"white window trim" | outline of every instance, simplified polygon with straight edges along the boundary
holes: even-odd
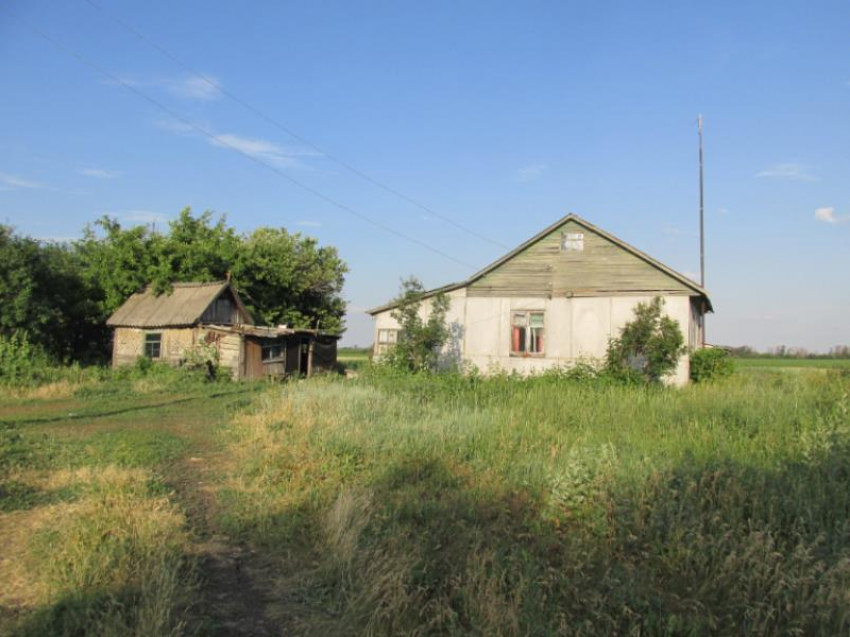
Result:
[[[509,352],[511,357],[526,358],[545,358],[547,342],[546,341],[547,330],[546,319],[546,311],[539,309],[515,309],[510,311],[509,330],[508,334],[509,342]],[[526,323],[525,328],[527,331],[527,338],[529,337],[531,328],[530,322],[532,314],[543,314],[543,325],[542,329],[543,343],[542,351],[538,352],[519,351],[515,351],[513,347],[513,327],[514,329],[513,319],[514,315],[524,313],[526,317]]]

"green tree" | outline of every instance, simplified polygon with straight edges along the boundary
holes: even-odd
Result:
[[[444,345],[450,335],[446,322],[446,317],[450,304],[448,297],[442,293],[430,297],[430,309],[427,320],[422,318],[422,308],[425,291],[420,281],[413,276],[402,281],[402,291],[396,299],[397,306],[390,315],[399,323],[400,329],[398,341],[387,355],[387,362],[392,366],[411,371],[422,371],[437,369],[440,348]]]
[[[103,343],[103,331],[99,325],[97,291],[89,288],[82,274],[82,266],[73,246],[40,242],[30,238],[16,235],[9,226],[0,226],[0,334],[9,337],[17,333],[25,334],[32,344],[43,349],[55,358],[63,359],[68,357],[87,358]]]
[[[246,236],[227,226],[224,215],[214,220],[211,211],[195,216],[188,207],[169,225],[167,233],[160,234],[145,225],[124,229],[117,220],[104,217],[87,229],[79,248],[87,279],[100,287],[101,314],[104,320],[135,291],[150,283],[157,293],[168,293],[175,282],[220,280],[229,275],[257,321],[270,324],[284,323],[294,327],[317,327],[333,332],[342,332],[345,307],[341,294],[347,268],[334,247],[320,247],[315,239],[289,233],[283,228],[258,228]]]
[[[677,321],[663,314],[664,300],[660,297],[655,297],[651,302],[638,304],[634,311],[634,318],[622,328],[619,337],[609,341],[606,360],[606,366],[609,372],[618,377],[627,378],[639,378],[647,382],[658,382],[673,371],[676,367],[680,358],[686,351],[682,332]]]
[[[317,328],[336,333],[342,332],[346,304],[341,295],[347,267],[340,258],[336,248],[328,246],[320,247],[315,239],[288,233],[284,228],[257,228],[243,239],[232,270],[234,280],[249,307],[261,321],[270,324],[285,324],[296,327]]]

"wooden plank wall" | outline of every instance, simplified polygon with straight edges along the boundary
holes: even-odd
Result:
[[[674,278],[605,238],[572,221],[569,221],[510,260],[467,287],[467,296],[555,296],[652,291],[687,294],[693,291]],[[565,251],[561,249],[561,237],[564,232],[584,234],[584,250]]]
[[[246,322],[240,315],[239,309],[235,301],[232,296],[228,291],[210,304],[201,317],[201,323],[209,324],[228,325]]]

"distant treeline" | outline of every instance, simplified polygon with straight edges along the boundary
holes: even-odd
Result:
[[[258,323],[320,328],[337,333],[342,332],[345,306],[341,293],[347,267],[334,247],[320,247],[316,240],[281,228],[262,227],[243,235],[227,225],[224,215],[215,220],[209,211],[195,217],[187,207],[162,234],[147,226],[122,227],[118,220],[105,216],[86,228],[81,240],[63,243],[41,241],[17,234],[10,226],[0,225],[0,337],[25,337],[56,360],[101,361],[108,354],[109,334],[104,322],[134,292],[151,283],[158,293],[168,293],[173,282],[223,280],[229,275]]]
[[[790,347],[783,345],[770,348],[763,352],[755,349],[749,346],[741,346],[737,347],[729,346],[723,346],[733,357],[742,358],[771,358],[794,359],[850,359],[850,346],[846,345],[839,345],[831,347],[827,353],[820,353],[810,352],[806,349],[801,347]]]

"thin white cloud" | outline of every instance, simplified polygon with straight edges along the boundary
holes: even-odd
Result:
[[[198,131],[188,124],[175,119],[167,119],[165,120],[155,120],[153,123],[156,127],[169,132],[182,135],[191,135],[197,133]],[[208,129],[208,126],[204,124],[198,124],[200,128]]]
[[[83,168],[78,171],[80,175],[101,179],[112,179],[121,175],[120,171],[109,170],[96,168]]]
[[[662,232],[667,235],[677,237],[683,235],[683,231],[679,228],[670,226],[666,226],[662,228]]]
[[[306,227],[321,227],[322,225],[320,222],[307,220],[296,221],[296,225]]]
[[[806,166],[796,163],[783,163],[775,164],[757,173],[755,177],[764,178],[778,178],[802,181],[818,181],[819,178],[811,173]]]
[[[212,100],[217,99],[221,96],[220,83],[218,79],[208,75],[205,75],[206,80],[199,77],[190,77],[186,78],[181,81],[173,82],[170,86],[170,90],[174,93],[180,96],[193,99],[208,100]]]
[[[293,152],[270,141],[258,138],[251,138],[229,133],[216,134],[214,138],[210,139],[210,143],[216,146],[227,148],[281,167],[293,167],[299,164],[297,157],[299,153]]]
[[[5,187],[4,189],[9,190],[22,188],[25,189],[37,189],[44,188],[43,184],[22,178],[6,173],[0,172],[0,183]]]
[[[548,170],[548,166],[546,164],[538,163],[526,166],[516,171],[514,176],[515,180],[522,182],[527,182],[535,180],[539,178]]]
[[[216,77],[206,74],[207,81],[199,77],[189,75],[182,77],[163,77],[143,78],[127,75],[118,77],[121,82],[107,81],[111,84],[122,84],[136,88],[150,88],[167,92],[178,98],[208,101],[219,99],[221,95],[220,82]]]
[[[118,219],[129,222],[146,224],[157,223],[166,223],[170,220],[168,216],[157,212],[145,210],[135,210],[117,214]]]
[[[836,216],[834,207],[822,207],[816,209],[814,215],[815,219],[823,223],[834,224],[844,223],[850,221],[850,214],[841,216]]]
[[[718,215],[725,216],[729,214],[729,212],[728,208],[723,207],[719,207],[716,211]]]
[[[307,157],[320,157],[320,153],[307,149],[302,149],[282,146],[272,141],[260,138],[254,138],[232,133],[216,133],[209,124],[197,124],[197,127],[178,120],[155,120],[154,125],[162,129],[176,134],[190,136],[203,136],[211,145],[235,151],[244,154],[280,168],[306,167],[300,158]]]

